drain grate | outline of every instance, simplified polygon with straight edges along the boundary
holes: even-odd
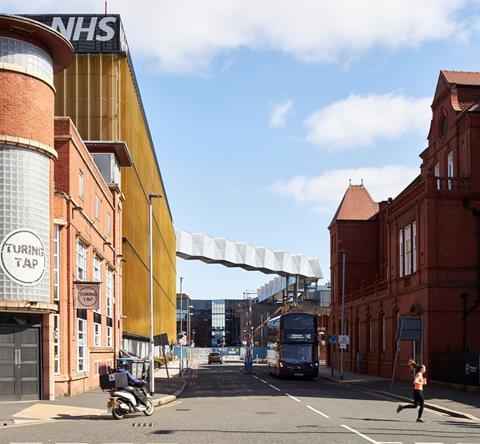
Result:
[[[132,423],[131,426],[132,427],[138,428],[153,427],[153,423]]]

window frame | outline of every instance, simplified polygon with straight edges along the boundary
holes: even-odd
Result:
[[[76,275],[77,281],[87,281],[87,266],[88,246],[84,244],[81,240],[77,240],[77,252],[76,250],[77,271]]]
[[[97,347],[101,347],[102,343],[102,324],[101,324],[94,322],[94,332],[93,330],[94,346]]]
[[[57,313],[53,313],[53,348],[54,370],[54,375],[61,375],[61,363],[60,356],[61,352],[60,347],[60,315]]]
[[[101,283],[102,277],[102,259],[95,253],[94,255],[92,267],[93,267],[93,281]],[[99,308],[93,311],[100,314],[102,313],[102,303],[101,290],[101,286],[99,286],[99,303],[98,301]],[[98,264],[98,269],[97,267]]]
[[[55,224],[53,230],[53,301],[59,301],[60,297],[60,232],[61,234],[60,226]]]
[[[95,219],[98,220],[99,220],[100,204],[100,199],[98,195],[95,195]]]
[[[84,184],[84,175],[82,171],[80,169],[78,178],[79,182],[78,183],[78,192],[80,199],[84,200],[84,191],[85,193]]]
[[[87,355],[88,351],[88,327],[87,320],[77,317],[77,333],[76,337],[77,341],[77,372],[88,372],[88,359]],[[79,353],[82,349],[83,353]]]
[[[114,305],[114,271],[109,267],[107,267],[106,274],[106,280],[105,284],[106,292],[106,316],[113,319]]]
[[[418,261],[417,238],[417,221],[415,220],[409,224],[400,229],[398,233],[399,251],[399,277],[401,278],[412,275],[417,272],[418,268],[417,259]]]
[[[113,327],[107,325],[106,328],[106,346],[110,348],[113,348]]]

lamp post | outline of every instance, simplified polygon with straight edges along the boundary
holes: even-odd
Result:
[[[188,368],[190,368],[191,364],[191,342],[192,344],[191,335],[191,311],[189,311],[195,307],[192,305],[188,305],[187,329],[187,335],[188,355],[187,360]]]
[[[184,277],[180,276],[180,335],[183,335],[183,290],[182,286]],[[181,377],[182,375],[183,359],[183,346],[181,342],[180,344],[180,360],[179,373]]]
[[[152,199],[157,198],[163,197],[159,194],[150,193],[148,195],[149,217],[149,281],[150,303],[150,344],[149,353],[150,369],[149,373],[150,379],[150,394],[153,395],[154,393],[154,317],[153,313],[154,309],[153,296],[153,254],[152,250],[153,246],[152,221]]]
[[[338,253],[342,253],[342,289],[341,312],[341,336],[345,335],[345,309],[344,305],[345,293],[345,279],[346,257],[346,250],[338,250]],[[340,379],[344,380],[344,349],[340,347]]]

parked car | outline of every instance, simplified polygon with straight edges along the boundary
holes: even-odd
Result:
[[[210,352],[208,356],[208,364],[210,364],[216,362],[221,364],[223,363],[222,356],[219,352]]]

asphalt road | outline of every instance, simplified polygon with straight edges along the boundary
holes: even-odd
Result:
[[[244,375],[239,365],[228,364],[200,365],[198,372],[194,372],[182,397],[174,403],[158,409],[152,417],[141,415],[131,416],[121,421],[116,421],[107,417],[55,421],[44,424],[0,429],[0,443],[188,443],[196,444],[229,443],[374,443],[480,443],[480,424],[465,420],[456,419],[426,410],[424,414],[425,424],[415,423],[416,412],[412,410],[395,413],[396,402],[342,386],[322,379],[310,381],[277,379],[267,374],[265,367],[255,367],[255,375]]]

